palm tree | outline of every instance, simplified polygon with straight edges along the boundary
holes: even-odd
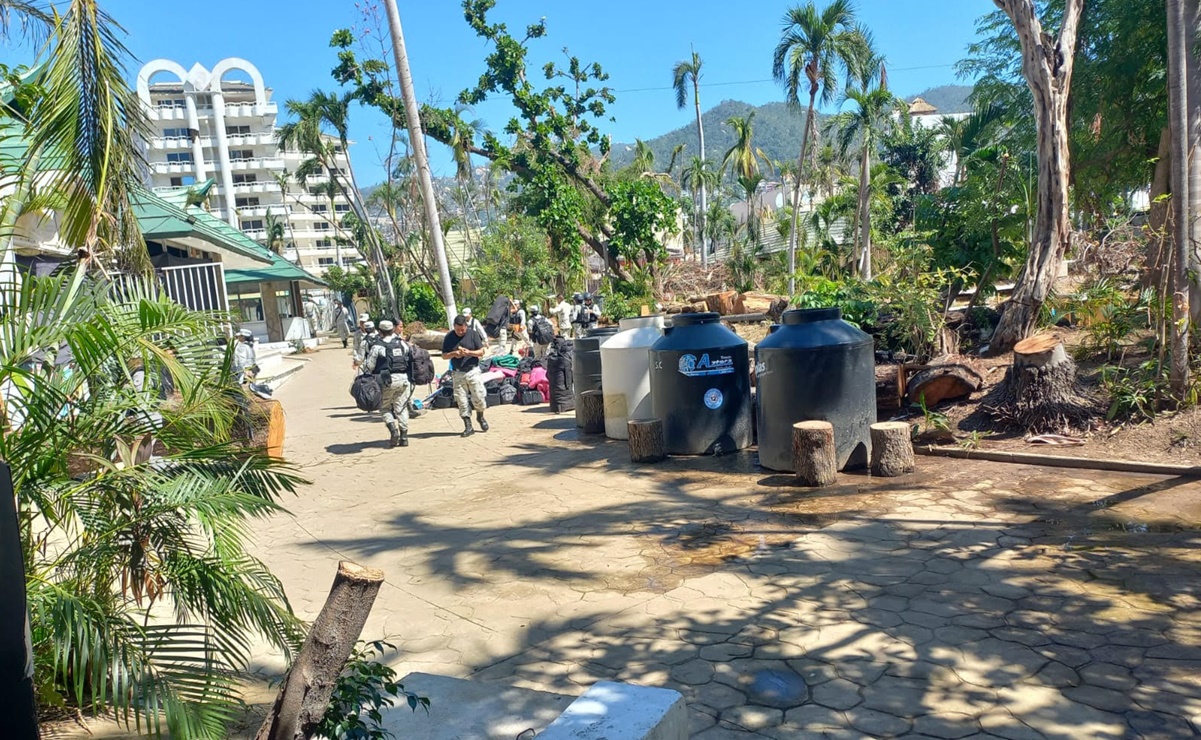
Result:
[[[278,497],[302,482],[282,463],[233,442],[245,420],[229,367],[232,354],[212,352],[212,338],[223,331],[224,316],[194,312],[169,300],[150,279],[125,278],[118,283],[89,276],[84,261],[59,276],[25,278],[20,286],[7,282],[0,291],[5,341],[0,344],[0,386],[18,390],[6,394],[0,455],[12,468],[14,493],[20,510],[36,681],[44,701],[113,709],[125,723],[185,740],[226,736],[225,727],[240,707],[236,679],[247,667],[249,649],[262,639],[286,652],[299,643],[300,625],[290,611],[281,583],[246,550],[246,520],[279,511]],[[168,404],[160,400],[162,371],[169,372],[176,393]],[[69,347],[73,362],[63,366],[40,358]],[[156,440],[155,457],[146,460],[147,443]]]
[[[634,156],[630,166],[633,171],[638,174],[645,174],[653,171],[654,165],[654,151],[641,139],[635,139]]]
[[[16,220],[37,178],[37,192],[61,195],[59,231],[64,242],[76,247],[86,260],[111,259],[126,269],[143,270],[149,266],[129,194],[141,184],[143,163],[137,141],[149,132],[136,97],[125,83],[124,61],[130,55],[117,36],[118,25],[92,0],[72,0],[63,15],[50,18],[31,3],[5,0],[0,9],[0,29],[6,39],[15,22],[36,33],[49,19],[52,23],[45,66],[32,105],[24,112],[8,109],[6,115],[16,115],[27,131],[28,154],[18,178],[23,184],[13,197],[5,198],[5,214],[0,220],[6,227],[0,241],[7,247]]]
[[[760,172],[760,163],[766,164],[770,169],[770,160],[762,150],[754,146],[753,139],[753,120],[756,113],[752,110],[744,117],[735,116],[728,118],[724,123],[734,131],[735,137],[735,142],[726,152],[723,157],[722,170],[731,169],[735,178],[748,177]]]
[[[707,205],[698,204],[698,193],[703,203],[703,195],[708,188],[716,187],[720,180],[720,173],[714,170],[710,162],[698,156],[693,156],[686,167],[681,171],[681,185],[693,194],[694,218],[697,224],[695,235],[700,244],[701,251],[706,253],[709,249],[705,242],[707,236],[705,226]],[[708,263],[702,253],[702,266]]]
[[[763,174],[756,172],[748,175],[741,175],[737,178],[737,182],[744,192],[747,211],[747,230],[750,241],[756,246],[760,243],[761,231],[761,218],[760,207],[755,201],[755,195],[764,180]]]
[[[872,280],[871,231],[871,156],[883,131],[892,121],[891,115],[898,110],[898,101],[884,84],[886,77],[882,58],[873,54],[860,57],[853,65],[853,72],[861,86],[846,90],[846,101],[854,104],[851,110],[841,112],[831,121],[831,126],[838,131],[840,150],[845,157],[854,143],[858,144],[860,155],[858,222],[859,236],[856,254],[857,269],[861,279]],[[868,89],[873,82],[877,83],[876,87]]]
[[[282,256],[287,243],[285,225],[286,217],[282,220],[273,212],[268,210],[265,217],[265,229],[266,235],[264,241],[267,248],[274,253]]]
[[[817,98],[820,94],[823,103],[830,103],[838,88],[838,71],[846,67],[861,45],[860,32],[855,26],[854,8],[850,0],[834,0],[820,12],[812,2],[791,9],[784,15],[782,37],[773,54],[773,76],[786,87],[786,103],[799,106],[799,94],[803,79],[808,82],[808,108],[798,161],[797,177],[793,193],[794,210],[789,239],[789,293],[795,292],[795,255],[800,204],[800,188]]]
[[[700,157],[703,162],[706,158],[706,152],[699,92],[699,82],[703,62],[698,54],[693,50],[690,60],[679,61],[673,68],[673,87],[675,91],[677,108],[681,109],[687,104],[687,86],[691,84],[696,117]],[[700,224],[698,235],[701,241],[699,246],[702,265],[707,265],[707,251],[704,244],[704,217],[707,210],[707,182],[700,182]]]
[[[455,165],[456,172],[455,176],[457,192],[455,199],[463,210],[463,232],[468,248],[472,249],[471,227],[475,209],[473,204],[474,174],[471,158],[471,149],[475,142],[475,138],[484,130],[484,124],[480,119],[465,120],[463,116],[469,109],[465,106],[456,106],[455,115],[449,120],[450,136],[449,145]]]

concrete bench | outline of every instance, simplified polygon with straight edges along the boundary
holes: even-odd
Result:
[[[540,740],[684,740],[688,737],[688,717],[685,702],[681,694],[672,690],[603,681],[595,684],[569,705],[561,715],[536,737]]]

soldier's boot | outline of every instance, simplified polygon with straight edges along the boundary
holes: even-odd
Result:
[[[469,437],[475,433],[469,416],[464,416],[466,417],[462,417],[464,424],[464,430],[461,435],[463,437]]]
[[[387,424],[390,434],[389,448],[394,448],[401,445],[403,437],[402,433],[394,422]]]
[[[409,445],[408,434],[407,430],[401,428],[399,435],[399,447],[408,447]]]
[[[479,425],[482,432],[486,432],[489,430],[489,426],[484,416],[483,412],[477,412],[476,417]]]

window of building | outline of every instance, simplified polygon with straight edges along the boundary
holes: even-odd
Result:
[[[186,107],[186,99],[182,98],[176,99],[162,99],[157,104],[157,108],[182,108]]]
[[[335,212],[340,213],[348,213],[351,209],[349,204],[335,204]]]
[[[310,186],[308,189],[308,193],[311,195],[322,195],[323,191],[320,187],[314,186]]]
[[[318,248],[329,248],[333,246],[332,240],[327,238],[326,238],[316,240],[314,246]]]
[[[254,154],[252,150],[230,150],[229,155],[231,161],[242,160],[250,160],[254,158]]]
[[[318,213],[328,213],[328,204],[318,203],[320,204],[314,204],[312,207],[313,212]]]
[[[251,220],[245,220],[241,221],[241,229],[245,231],[254,230],[260,230],[264,229],[264,221],[261,219],[255,219]]]
[[[330,266],[335,263],[335,259],[330,257],[319,257],[316,263],[320,266]]]
[[[251,134],[251,127],[248,125],[227,125],[227,134],[232,135],[247,135]]]
[[[163,130],[162,134],[164,138],[172,139],[179,138],[188,138],[189,134],[188,129],[184,128],[169,128]]]
[[[172,187],[192,186],[195,182],[195,176],[190,176],[174,177],[170,177],[170,183]]]
[[[256,182],[256,175],[252,174],[234,174],[232,177],[234,185],[241,184],[251,184]]]
[[[259,206],[260,204],[260,198],[256,196],[257,197],[240,197],[235,199],[235,205],[240,208]]]
[[[166,156],[168,162],[177,163],[193,163],[193,155],[189,152],[169,152]]]
[[[321,221],[314,223],[314,230],[322,232],[331,230],[331,226],[328,222]]]

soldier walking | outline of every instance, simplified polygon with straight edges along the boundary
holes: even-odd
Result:
[[[382,391],[381,414],[390,434],[389,448],[408,447],[409,404],[413,390],[410,377],[412,370],[412,354],[409,344],[402,339],[403,324],[384,319],[379,322],[379,334],[368,339],[367,350],[361,366],[364,373],[375,374],[379,379]]]

